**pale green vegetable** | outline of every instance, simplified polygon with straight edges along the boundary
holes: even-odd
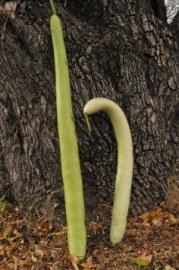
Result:
[[[81,259],[84,258],[86,251],[86,239],[85,216],[83,192],[81,172],[79,158],[78,147],[72,108],[70,84],[68,64],[62,29],[60,20],[56,13],[52,0],[50,0],[53,13],[50,19],[50,25],[54,54],[55,67],[56,89],[56,101],[57,115],[58,129],[60,144],[61,163],[63,183],[64,183],[65,201],[67,221],[68,231],[68,245],[70,254],[74,255]]]
[[[85,106],[83,111],[87,122],[88,128],[91,130],[87,115],[95,113],[101,110],[106,112],[110,119],[113,126],[117,142],[118,150],[117,172],[116,177],[115,187],[114,194],[114,200],[112,212],[112,217],[110,233],[110,239],[113,244],[119,243],[122,239],[124,235],[126,227],[127,217],[129,206],[132,180],[133,168],[133,151],[132,140],[129,126],[126,118],[123,112],[119,106],[111,100],[104,98],[94,98],[88,102]]]

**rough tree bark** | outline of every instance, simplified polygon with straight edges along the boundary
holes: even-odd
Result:
[[[113,196],[113,190],[116,168],[116,144],[114,134],[108,119],[103,113],[93,116],[91,120],[93,128],[92,136],[88,133],[82,113],[83,107],[88,100],[98,96],[108,98],[118,103],[123,109],[129,121],[133,138],[135,163],[130,211],[134,215],[149,210],[154,204],[163,200],[165,193],[162,188],[167,186],[167,180],[171,175],[176,174],[179,162],[179,43],[173,28],[164,21],[152,8],[151,1],[135,0],[119,0],[81,1],[56,1],[57,10],[62,20],[69,62],[73,102],[75,119],[79,141],[80,156],[84,183],[84,191],[87,209],[93,209],[99,201],[111,204]],[[45,213],[51,212],[55,204],[55,215],[60,216],[59,212],[63,204],[63,187],[60,171],[58,138],[57,133],[55,99],[53,53],[49,28],[50,6],[48,0],[40,1],[25,0],[10,6],[11,11],[7,10],[9,6],[1,5],[0,12],[0,72],[1,76],[0,93],[0,143],[1,148],[0,157],[0,195],[7,194],[8,199],[13,199],[23,206],[35,205]]]

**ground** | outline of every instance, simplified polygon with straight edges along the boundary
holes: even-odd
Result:
[[[41,216],[35,209],[31,208],[26,209],[25,211],[9,203],[4,204],[0,201],[1,210],[0,215],[0,270],[16,270],[20,269],[29,270],[68,270],[73,269],[78,270],[82,269],[89,270],[126,270],[133,269],[170,270],[179,269],[179,219],[173,215],[165,208],[165,204],[158,206],[152,211],[139,216],[128,218],[126,233],[121,243],[115,246],[111,245],[109,240],[110,216],[111,207],[104,205],[100,205],[87,219],[87,230],[88,238],[86,259],[78,263],[77,258],[68,255],[67,238],[67,229],[64,222],[58,229],[54,228],[52,221]]]

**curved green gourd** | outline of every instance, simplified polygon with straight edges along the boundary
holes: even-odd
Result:
[[[62,176],[64,185],[65,201],[68,232],[68,239],[69,253],[76,256],[80,259],[84,258],[86,251],[86,239],[85,216],[83,192],[81,172],[79,158],[78,147],[73,115],[71,97],[70,82],[68,64],[65,46],[61,24],[59,17],[56,15],[56,11],[52,0],[50,2],[52,8],[53,14],[50,19],[50,25],[53,47],[54,53],[56,88],[56,98],[57,118],[60,147],[61,160]]]
[[[123,112],[119,106],[111,100],[104,98],[94,98],[88,102],[85,106],[83,110],[89,131],[91,129],[87,115],[95,113],[101,110],[106,112],[110,119],[113,126],[117,142],[118,150],[117,172],[116,177],[115,187],[114,194],[114,200],[112,212],[112,217],[110,233],[110,239],[113,244],[119,243],[122,239],[124,235],[126,227],[127,217],[130,200],[131,186],[132,182],[133,166],[133,151],[132,140],[129,126],[126,118]]]

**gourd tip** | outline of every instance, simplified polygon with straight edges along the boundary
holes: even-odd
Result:
[[[85,120],[87,125],[88,131],[91,132],[91,126],[89,121],[88,116],[85,112],[84,114]]]
[[[56,11],[55,6],[53,0],[49,0],[50,2],[51,7],[53,15],[56,15]]]

